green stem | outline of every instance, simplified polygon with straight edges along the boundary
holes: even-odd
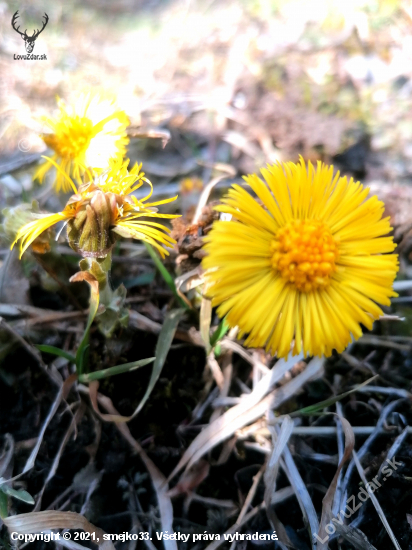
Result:
[[[220,341],[230,328],[225,319],[226,318],[223,318],[217,328],[214,332],[210,338],[210,344],[212,348]]]
[[[143,245],[144,244],[150,256],[154,262],[156,267],[171,290],[181,306],[189,310],[191,309],[187,303],[180,297],[177,291],[174,279],[170,273],[167,270],[156,252],[153,247],[149,244],[143,241]]]
[[[80,263],[80,268],[92,275],[94,282],[89,281],[91,293],[90,296],[90,304],[88,320],[84,334],[76,354],[76,369],[79,377],[82,376],[88,362],[86,357],[89,338],[90,329],[97,312],[100,301],[104,305],[109,305],[113,294],[108,277],[111,266],[111,254],[109,253],[103,260],[88,258],[83,259]],[[98,285],[95,284],[97,280]]]
[[[110,251],[107,256],[102,261],[96,260],[101,270],[101,275],[98,279],[99,285],[100,303],[106,306],[110,305],[113,298],[114,293],[109,280],[109,276],[111,268],[112,262],[112,257]]]

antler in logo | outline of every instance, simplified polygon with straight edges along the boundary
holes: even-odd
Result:
[[[18,11],[16,11],[12,19],[11,23],[14,30],[19,33],[25,42],[25,46],[27,53],[31,53],[34,49],[35,41],[41,32],[43,31],[47,24],[49,19],[46,13],[43,16],[45,20],[40,31],[38,28],[35,32],[34,30],[32,36],[27,36],[27,28],[24,33],[20,32],[19,29],[21,27],[16,27],[15,25],[18,18]]]

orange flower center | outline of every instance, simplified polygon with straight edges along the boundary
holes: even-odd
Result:
[[[315,220],[294,220],[278,230],[275,240],[271,241],[272,266],[285,280],[294,285],[297,290],[304,292],[309,292],[316,289],[329,286],[332,274],[336,271],[336,262],[339,256],[337,243],[330,230],[323,222]]]

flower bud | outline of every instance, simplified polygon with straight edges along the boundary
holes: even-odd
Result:
[[[68,237],[70,246],[84,257],[89,257],[104,258],[110,251],[116,240],[116,235],[111,229],[114,220],[115,210],[117,206],[115,198],[112,193],[105,193],[99,190],[97,190],[92,193],[90,200],[84,202],[74,218],[68,221]]]

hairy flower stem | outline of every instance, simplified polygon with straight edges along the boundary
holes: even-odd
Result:
[[[105,258],[84,258],[80,263],[80,268],[84,271],[88,272],[97,280],[99,288],[99,303],[105,306],[109,306],[113,298],[113,291],[110,284],[109,277],[112,262],[111,259],[111,252],[109,252]]]
[[[98,324],[100,332],[106,337],[112,337],[116,329],[121,326],[126,327],[128,324],[128,310],[124,307],[124,303],[126,296],[126,288],[122,284],[117,289],[113,290],[111,286],[109,277],[111,266],[111,255],[109,252],[105,258],[84,258],[80,263],[80,267],[85,274],[94,281],[95,292],[100,306],[98,314],[97,309],[94,315]],[[96,297],[92,292],[90,300],[90,311],[92,311],[92,305],[94,304]]]

